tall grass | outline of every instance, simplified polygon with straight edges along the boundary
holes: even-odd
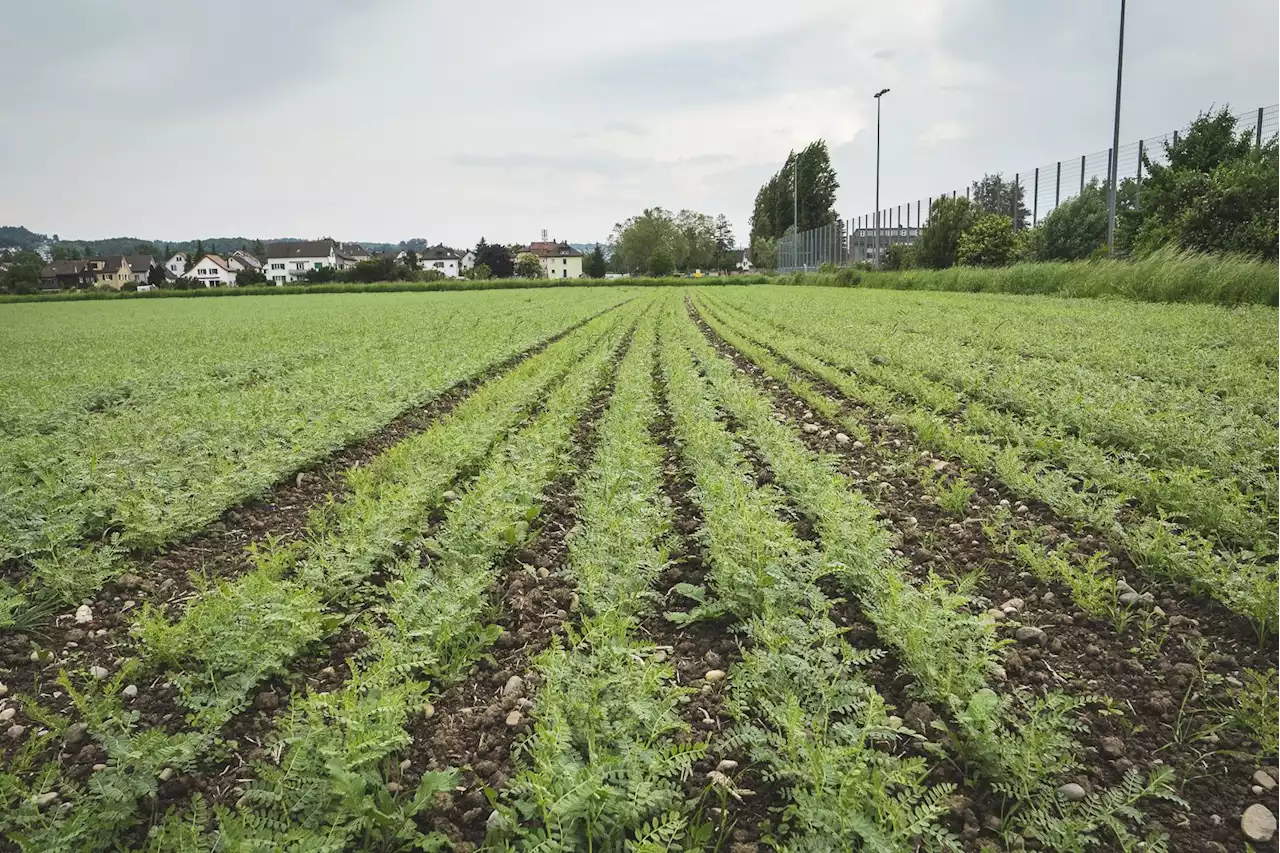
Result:
[[[906,290],[925,290],[1053,295],[1068,297],[1121,297],[1139,301],[1277,305],[1280,300],[1280,268],[1276,263],[1242,256],[1201,254],[1164,250],[1142,259],[1031,263],[1001,268],[959,267],[941,270],[872,271],[852,276],[846,273],[804,275],[798,283],[795,276],[784,277],[784,283],[824,284]]]

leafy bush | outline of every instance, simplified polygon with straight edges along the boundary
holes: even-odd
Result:
[[[1067,261],[1088,259],[1095,250],[1106,243],[1107,221],[1107,192],[1096,179],[1088,183],[1080,194],[1062,203],[1046,216],[1040,225],[1027,234],[1038,234],[1039,242],[1030,260],[1052,260]]]
[[[916,264],[916,250],[914,244],[906,243],[893,243],[884,250],[881,261],[881,268],[888,270],[899,270],[913,268]]]
[[[943,197],[932,202],[928,221],[916,244],[915,255],[919,266],[934,269],[944,269],[953,266],[956,262],[961,235],[973,225],[978,214],[977,210],[967,198],[949,198]]]
[[[1015,236],[1010,218],[1002,215],[988,213],[981,216],[966,230],[961,234],[957,251],[957,263],[963,266],[1006,266],[1013,260],[1015,246]]]
[[[540,260],[537,255],[530,252],[521,252],[516,259],[514,271],[516,276],[523,278],[544,278],[545,274]]]

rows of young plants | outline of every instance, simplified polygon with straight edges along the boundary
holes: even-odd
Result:
[[[1086,367],[1068,358],[1039,358],[1033,341],[1012,350],[990,343],[980,327],[961,340],[948,340],[944,329],[951,325],[927,315],[890,327],[860,314],[857,343],[851,347],[846,333],[774,316],[770,320],[792,332],[800,328],[839,365],[854,368],[864,377],[921,403],[936,412],[962,414],[971,428],[1024,444],[1037,451],[1036,459],[1053,462],[1100,483],[1127,492],[1148,512],[1163,510],[1212,537],[1263,551],[1276,543],[1266,517],[1275,515],[1275,472],[1267,463],[1276,439],[1275,419],[1267,417],[1266,371],[1250,370],[1254,383],[1251,393],[1212,394],[1198,383],[1187,384]]]
[[[1105,533],[1145,570],[1190,581],[1254,623],[1262,633],[1276,630],[1276,584],[1274,547],[1262,533],[1250,549],[1225,544],[1230,535],[1197,528],[1184,517],[1175,519],[1171,507],[1141,504],[1139,487],[1126,492],[1126,482],[1114,472],[1142,468],[1137,456],[1126,456],[1076,439],[1057,428],[1040,425],[994,410],[959,404],[933,405],[925,394],[912,394],[912,385],[930,382],[923,374],[893,386],[876,371],[878,361],[891,361],[894,356],[854,354],[849,347],[813,337],[722,300],[701,294],[709,318],[755,345],[766,347],[845,394],[893,417],[914,430],[929,447],[957,456],[976,469],[992,471],[1018,493],[1041,500],[1062,516],[1084,522]],[[1223,484],[1198,474],[1182,483],[1201,482],[1196,504],[1201,519],[1216,511],[1222,519],[1224,501],[1213,502],[1214,494],[1241,494],[1234,480]],[[1081,456],[1088,456],[1113,472],[1108,481],[1081,470]],[[1253,529],[1265,515],[1251,505],[1235,515]],[[1154,464],[1143,476],[1149,485],[1166,475]],[[997,420],[1017,428],[1003,431],[994,425]],[[1161,482],[1174,483],[1172,475]]]
[[[596,320],[472,395],[449,416],[356,474],[352,498],[314,513],[311,536],[298,546],[253,555],[254,568],[238,579],[203,588],[179,619],[148,611],[135,622],[136,655],[124,660],[102,687],[63,676],[82,721],[110,758],[82,788],[63,776],[43,751],[66,731],[66,720],[48,718],[48,735],[30,738],[0,781],[12,835],[24,849],[107,849],[144,816],[139,812],[167,775],[191,772],[234,745],[222,741],[223,726],[248,706],[255,688],[271,676],[288,674],[302,654],[328,642],[344,623],[358,635],[348,677],[339,690],[296,696],[264,759],[253,764],[249,788],[232,811],[220,805],[214,821],[219,849],[307,847],[324,839],[336,846],[419,838],[412,817],[450,777],[428,774],[413,798],[393,798],[382,776],[387,757],[409,744],[403,725],[409,714],[422,712],[426,695],[464,672],[497,636],[485,614],[495,558],[522,540],[536,516],[540,491],[562,463],[572,426],[587,402],[608,378],[612,357],[637,310],[627,308]],[[144,680],[172,685],[187,723],[172,731],[140,731],[121,694],[124,684]],[[152,841],[155,849],[199,849],[211,815],[202,799],[187,814],[172,818]],[[447,503],[446,519],[428,539],[426,525],[432,511]],[[537,409],[541,413],[508,439],[503,436]],[[375,568],[388,577],[381,587],[369,582]]]
[[[771,841],[790,849],[835,850],[858,844],[880,849],[907,849],[924,838],[939,846],[948,836],[939,822],[951,785],[926,783],[929,767],[922,758],[905,756],[894,745],[909,735],[859,669],[884,655],[878,648],[852,648],[830,615],[834,602],[820,590],[819,581],[831,572],[822,555],[783,518],[785,495],[774,485],[760,485],[735,436],[720,417],[712,393],[681,340],[688,322],[678,299],[665,306],[660,359],[676,441],[695,486],[695,497],[706,521],[702,535],[711,560],[707,588],[683,590],[700,603],[691,618],[731,615],[740,633],[744,659],[728,673],[727,709],[737,724],[725,743],[740,746],[789,805],[775,819]]]
[[[807,449],[792,428],[779,423],[769,402],[690,326],[684,325],[685,345],[692,353],[718,402],[739,426],[739,434],[759,452],[778,483],[811,522],[821,544],[820,560],[832,577],[857,600],[880,640],[894,653],[918,695],[944,711],[953,725],[958,757],[1010,803],[1006,830],[1037,840],[1053,849],[1085,849],[1112,835],[1123,843],[1136,842],[1123,818],[1137,818],[1135,807],[1143,798],[1168,794],[1168,774],[1145,778],[1133,771],[1119,787],[1071,803],[1058,792],[1064,776],[1079,768],[1080,745],[1074,736],[1084,699],[1054,691],[1034,698],[995,689],[992,674],[1000,670],[999,646],[990,614],[974,615],[966,591],[931,573],[924,584],[916,585],[904,571],[905,561],[893,555],[888,533],[877,524],[875,508],[823,459]]]
[[[707,745],[676,738],[690,729],[678,710],[695,690],[672,683],[675,673],[665,654],[639,631],[641,618],[661,604],[653,587],[667,562],[673,512],[662,500],[664,454],[653,433],[659,415],[654,382],[656,317],[644,319],[617,374],[613,396],[597,430],[592,465],[578,485],[580,527],[570,542],[568,564],[561,570],[575,582],[582,614],[579,626],[533,661],[541,686],[534,699],[535,728],[516,754],[518,771],[499,802],[490,842],[533,851],[697,848],[709,831],[680,786]]]
[[[228,507],[267,488],[282,477],[389,423],[397,415],[627,298],[625,293],[600,289],[573,292],[339,296],[292,300],[252,300],[19,306],[0,317],[7,355],[0,374],[0,627],[29,596],[70,605],[122,570],[128,553],[156,548],[199,528]]]

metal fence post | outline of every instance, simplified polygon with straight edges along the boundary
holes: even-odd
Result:
[[[1037,166],[1034,173],[1033,198],[1033,228],[1037,224],[1038,216],[1038,187],[1039,169]]]
[[[916,220],[916,227],[918,228],[922,227],[921,224],[921,219],[920,200],[917,200],[916,205],[917,208],[916,213],[917,213]]]
[[[1058,161],[1056,165],[1055,194],[1055,201],[1054,205],[1055,209],[1059,205],[1060,201],[1061,168],[1061,161]]]
[[[1080,187],[1079,192],[1082,193],[1084,188],[1085,180],[1086,155],[1081,155],[1080,178]]]
[[[1264,107],[1259,107],[1257,114],[1256,141],[1255,139],[1256,147],[1260,148],[1262,144],[1262,130],[1264,115]]]
[[[1011,214],[1012,230],[1016,232],[1018,229],[1018,200],[1019,176],[1016,172],[1011,190]]]

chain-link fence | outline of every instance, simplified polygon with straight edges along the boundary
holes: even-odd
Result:
[[[942,197],[969,197],[975,184],[881,209],[878,225],[874,212],[777,239],[776,258],[778,271],[814,270],[823,264],[845,265],[858,262],[875,263],[880,253],[893,243],[914,242],[928,219],[933,200]],[[1007,192],[1015,227],[1035,226],[1054,208],[1083,191],[1085,185],[1094,180],[1106,185],[1112,153],[1110,149],[1015,172],[1007,181],[1020,188],[1021,192]],[[1137,204],[1141,204],[1141,182],[1144,176],[1143,156],[1152,163],[1166,163],[1165,144],[1177,141],[1181,130],[1120,146],[1118,155],[1117,180],[1134,179],[1138,186]],[[1280,104],[1237,114],[1237,133],[1249,132],[1258,146],[1280,132]],[[1019,201],[1026,212],[1020,216],[1011,208]]]

